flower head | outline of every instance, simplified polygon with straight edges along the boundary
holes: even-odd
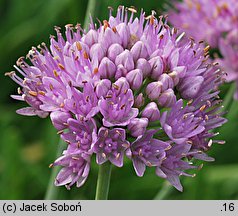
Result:
[[[69,189],[75,182],[80,187],[87,178],[92,154],[96,154],[96,163],[101,164],[107,161],[119,167],[123,166],[124,155],[131,159],[138,176],[142,176],[147,168],[156,167],[157,175],[167,179],[180,191],[179,175],[185,174],[184,170],[196,167],[189,165],[194,159],[203,160],[209,160],[209,156],[203,153],[211,147],[211,138],[217,135],[210,130],[221,126],[225,121],[220,110],[220,102],[217,98],[218,88],[222,81],[222,73],[212,64],[207,61],[207,50],[200,44],[180,33],[167,25],[167,20],[162,17],[156,19],[154,11],[149,17],[142,11],[138,18],[134,18],[136,10],[120,6],[115,17],[110,15],[109,19],[97,25],[92,22],[88,31],[84,30],[79,26],[66,25],[66,39],[64,39],[59,28],[56,28],[57,38],[51,37],[50,48],[42,44],[39,52],[35,47],[29,52],[28,57],[31,63],[21,58],[17,61],[19,75],[13,72],[8,73],[14,81],[20,84],[19,95],[12,98],[26,101],[30,107],[21,109],[18,113],[28,115],[37,115],[45,118],[49,113],[53,124],[64,141],[68,143],[67,150],[63,154],[53,165],[64,166],[56,178],[56,185],[66,185]]]

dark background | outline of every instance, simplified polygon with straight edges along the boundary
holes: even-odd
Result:
[[[4,75],[5,72],[11,71],[18,57],[26,55],[31,46],[36,46],[43,41],[49,44],[49,34],[55,34],[54,29],[55,25],[62,27],[66,24],[83,23],[88,1],[83,0],[0,0],[0,122],[0,199],[44,199],[51,171],[47,166],[55,160],[58,137],[55,130],[51,125],[49,118],[43,120],[39,118],[20,116],[15,113],[16,109],[26,106],[23,102],[14,101],[8,95],[16,93],[17,85]],[[237,155],[238,147],[237,143],[238,133],[238,103],[234,101],[228,114],[229,122],[220,131],[221,137],[227,141],[226,145],[214,145],[210,154],[216,158],[215,162],[209,164],[205,163],[203,169],[197,173],[196,178],[181,178],[185,189],[183,193],[178,192],[173,188],[165,199],[238,199],[238,159]],[[130,162],[126,162],[123,168],[113,168],[109,199],[153,199],[161,189],[163,180],[156,176],[153,169],[148,169],[143,178],[137,177]],[[164,11],[163,6],[164,1],[146,1],[142,0],[132,1],[123,1],[101,0],[97,12],[97,17],[105,20],[108,16],[107,6],[111,6],[116,9],[119,4],[132,5],[138,9],[143,8],[148,14],[152,9],[160,14]],[[97,174],[97,166],[93,163],[89,178],[83,187],[78,189],[74,187],[68,192],[64,187],[60,187],[59,199],[94,199]],[[226,93],[226,89],[230,86],[224,86],[222,92],[222,98]]]

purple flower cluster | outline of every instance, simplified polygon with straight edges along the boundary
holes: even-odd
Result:
[[[226,78],[228,82],[235,81],[237,86],[238,80],[238,65],[237,61],[238,57],[238,0],[213,0],[209,1],[203,0],[185,0],[182,2],[174,2],[175,10],[170,9],[169,12],[170,22],[175,26],[184,30],[187,34],[191,36],[197,40],[205,40],[211,47],[220,51],[222,58],[216,57],[216,61],[220,64],[221,68],[228,74]],[[234,95],[234,99],[238,100],[238,88]]]
[[[180,175],[190,176],[185,171],[192,168],[198,168],[190,164],[196,159],[207,161],[213,160],[204,153],[209,150],[213,142],[223,143],[212,139],[216,134],[211,131],[227,121],[221,115],[218,87],[223,81],[221,72],[216,66],[207,62],[208,57],[206,48],[181,34],[175,29],[169,27],[163,17],[156,19],[154,11],[150,16],[146,17],[143,10],[138,18],[134,18],[136,12],[135,8],[125,8],[120,6],[115,17],[110,13],[109,20],[105,20],[98,26],[92,22],[87,32],[79,26],[66,25],[66,40],[62,35],[60,29],[56,28],[57,38],[51,37],[49,49],[44,43],[37,49],[33,47],[27,56],[30,61],[20,58],[17,63],[18,76],[14,71],[7,74],[20,85],[17,96],[12,96],[13,98],[26,101],[29,107],[18,110],[18,114],[46,117],[49,113],[53,124],[62,138],[68,145],[62,156],[51,165],[63,167],[55,180],[55,185],[65,185],[69,189],[75,182],[79,188],[85,181],[89,173],[91,156],[96,153],[96,163],[102,164],[108,161],[118,167],[122,167],[125,156],[132,160],[137,176],[143,176],[147,167],[156,167],[156,175],[166,179],[179,190],[183,190],[179,180]]]

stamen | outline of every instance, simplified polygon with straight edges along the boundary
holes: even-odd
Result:
[[[81,144],[79,140],[77,143],[77,148],[80,148]]]
[[[56,70],[53,70],[53,73],[55,77],[58,77],[59,76]]]
[[[114,84],[112,84],[112,87],[116,89],[117,90],[119,90],[120,87],[118,85]]]
[[[80,42],[76,41],[76,46],[78,51],[81,51],[82,50],[82,46],[81,46]]]
[[[204,106],[200,107],[200,109],[199,109],[201,112],[205,110],[206,109],[206,105],[202,105]]]
[[[60,69],[65,70],[65,68],[60,62],[58,65]]]
[[[126,105],[124,104],[120,107],[121,111],[124,107],[125,108]]]
[[[32,96],[36,97],[38,95],[37,92],[29,90],[31,91],[27,92]]]
[[[98,70],[97,66],[95,69],[94,67],[93,73],[96,74],[97,74],[99,70]]]
[[[88,53],[85,51],[83,53],[83,57],[86,59],[90,58],[89,57]]]
[[[109,26],[110,28],[110,26],[107,20],[103,20],[104,30],[105,31]]]
[[[104,134],[104,137],[107,137],[109,133],[109,131],[107,129]]]
[[[119,152],[116,156],[116,160],[118,160],[120,156],[120,154]]]
[[[102,153],[102,156],[105,160],[106,158],[106,154],[104,153]]]
[[[54,165],[52,162],[49,166],[49,168],[52,168]]]

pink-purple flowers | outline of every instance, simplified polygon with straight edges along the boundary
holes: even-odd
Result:
[[[174,10],[172,9],[169,10],[169,21],[175,26],[186,32],[190,36],[191,36],[198,41],[201,40],[205,40],[215,51],[215,61],[219,63],[221,68],[228,74],[226,78],[227,82],[235,81],[236,85],[238,81],[238,65],[237,61],[238,57],[238,0],[212,0],[208,1],[204,0],[185,0],[182,2],[178,2],[174,1]],[[233,97],[237,100],[238,98],[238,91],[237,89]],[[217,54],[218,49],[223,58],[220,58]]]
[[[207,49],[167,25],[167,20],[162,17],[156,18],[154,12],[147,18],[143,10],[138,18],[134,18],[136,11],[132,8],[125,8],[120,6],[115,17],[110,13],[109,20],[105,20],[98,26],[92,22],[87,32],[79,26],[66,25],[66,40],[62,35],[60,29],[56,27],[57,39],[51,36],[49,49],[44,43],[37,49],[33,47],[27,56],[30,61],[20,58],[17,62],[18,75],[14,72],[7,73],[12,79],[20,85],[17,96],[12,96],[13,98],[26,101],[29,107],[16,111],[24,115],[37,115],[45,118],[49,113],[53,124],[62,138],[68,145],[62,156],[55,161],[52,166],[63,166],[55,181],[55,185],[65,185],[68,189],[75,183],[79,187],[86,181],[90,168],[91,155],[96,154],[96,163],[102,164],[108,161],[118,167],[123,167],[124,156],[131,159],[137,175],[142,177],[147,167],[156,167],[156,175],[166,179],[179,190],[183,190],[179,180],[179,175],[188,175],[184,170],[198,168],[191,164],[194,159],[205,160],[212,160],[205,153],[211,146],[213,138],[216,134],[211,130],[220,126],[227,121],[222,117],[220,101],[218,97],[218,87],[223,81],[221,72],[216,66],[208,62]]]

